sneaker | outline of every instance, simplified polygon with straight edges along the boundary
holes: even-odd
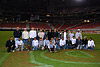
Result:
[[[11,52],[16,52],[14,50]]]

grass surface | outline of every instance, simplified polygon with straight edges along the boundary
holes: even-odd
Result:
[[[100,34],[85,34],[84,32],[83,37],[86,36],[89,38],[90,37],[92,37],[94,40],[96,45],[95,50],[96,51],[90,51],[80,50],[82,51],[78,50],[80,51],[74,50],[59,50],[58,53],[48,53],[48,51],[42,51],[40,50],[28,52],[27,51],[21,52],[9,53],[9,55],[6,51],[5,45],[6,41],[10,38],[9,37],[13,35],[13,32],[11,31],[0,31],[0,67],[35,67],[33,66],[38,67],[100,67],[100,63],[99,65],[100,61]]]

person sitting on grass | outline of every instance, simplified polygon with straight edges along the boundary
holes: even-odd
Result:
[[[79,36],[77,40],[76,39],[77,49],[82,49],[82,41]]]
[[[37,50],[38,48],[38,39],[37,41],[35,37],[34,40],[32,42],[33,50]]]
[[[87,49],[88,41],[86,35],[83,40],[82,38],[82,41],[83,49]]]
[[[65,49],[65,46],[66,42],[63,37],[60,41],[60,48]]]
[[[60,49],[60,41],[57,37],[55,43],[56,46],[56,49]]]
[[[12,37],[11,35],[10,40],[9,39],[6,43],[7,52],[11,52],[12,49],[12,52],[14,52],[15,46],[15,41],[13,39],[13,35]]]
[[[30,51],[32,50],[32,44],[31,39],[28,39],[28,41],[26,41],[26,46],[29,52]]]
[[[72,42],[69,37],[67,41],[66,40],[67,49],[72,49]]]
[[[72,44],[72,49],[75,49],[77,47],[76,43],[76,39],[74,35],[72,39],[71,38]]]
[[[92,39],[91,37],[88,41],[88,49],[90,50],[94,50],[95,45],[93,40]]]
[[[45,49],[49,47],[47,46],[51,43],[50,42],[47,37],[44,41],[44,45]]]
[[[39,45],[38,45],[40,50],[44,47],[43,43],[44,43],[41,37],[39,40]]]
[[[56,50],[56,48],[54,48],[54,45],[51,40],[50,43],[48,46],[49,51],[50,53],[54,52],[58,52]]]
[[[51,39],[52,43],[54,46],[54,48],[56,48],[55,39],[52,37]]]
[[[15,49],[17,50],[15,51],[23,51],[23,42],[20,37],[16,43],[16,45],[19,47]]]

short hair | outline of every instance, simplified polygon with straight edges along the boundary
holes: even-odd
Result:
[[[13,36],[10,36],[11,39]]]
[[[75,37],[74,35],[73,37]]]
[[[92,39],[92,37],[88,38],[91,39]]]

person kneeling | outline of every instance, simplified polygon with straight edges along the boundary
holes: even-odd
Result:
[[[88,42],[88,49],[93,50],[94,50],[95,45],[93,40],[92,39],[91,37]]]
[[[63,37],[60,41],[60,48],[65,49],[65,46],[66,42]]]
[[[44,43],[41,37],[39,40],[39,45],[38,45],[40,50],[44,50],[44,46],[43,43]]]
[[[27,43],[26,41],[26,46],[29,52],[30,51],[32,50],[32,44],[31,39],[28,39]]]
[[[54,48],[54,45],[51,40],[50,43],[48,46],[49,52],[51,53],[55,51],[55,53],[56,51],[57,53],[56,48]]]
[[[19,47],[15,50],[18,51],[23,51],[23,42],[20,37],[17,42],[16,41],[16,45]]]
[[[38,39],[37,41],[35,37],[34,40],[32,42],[33,50],[37,50],[38,48]]]
[[[15,46],[15,41],[13,40],[13,36],[12,36],[9,38],[11,39],[6,42],[7,52],[11,52],[12,49],[12,52],[14,52]]]

